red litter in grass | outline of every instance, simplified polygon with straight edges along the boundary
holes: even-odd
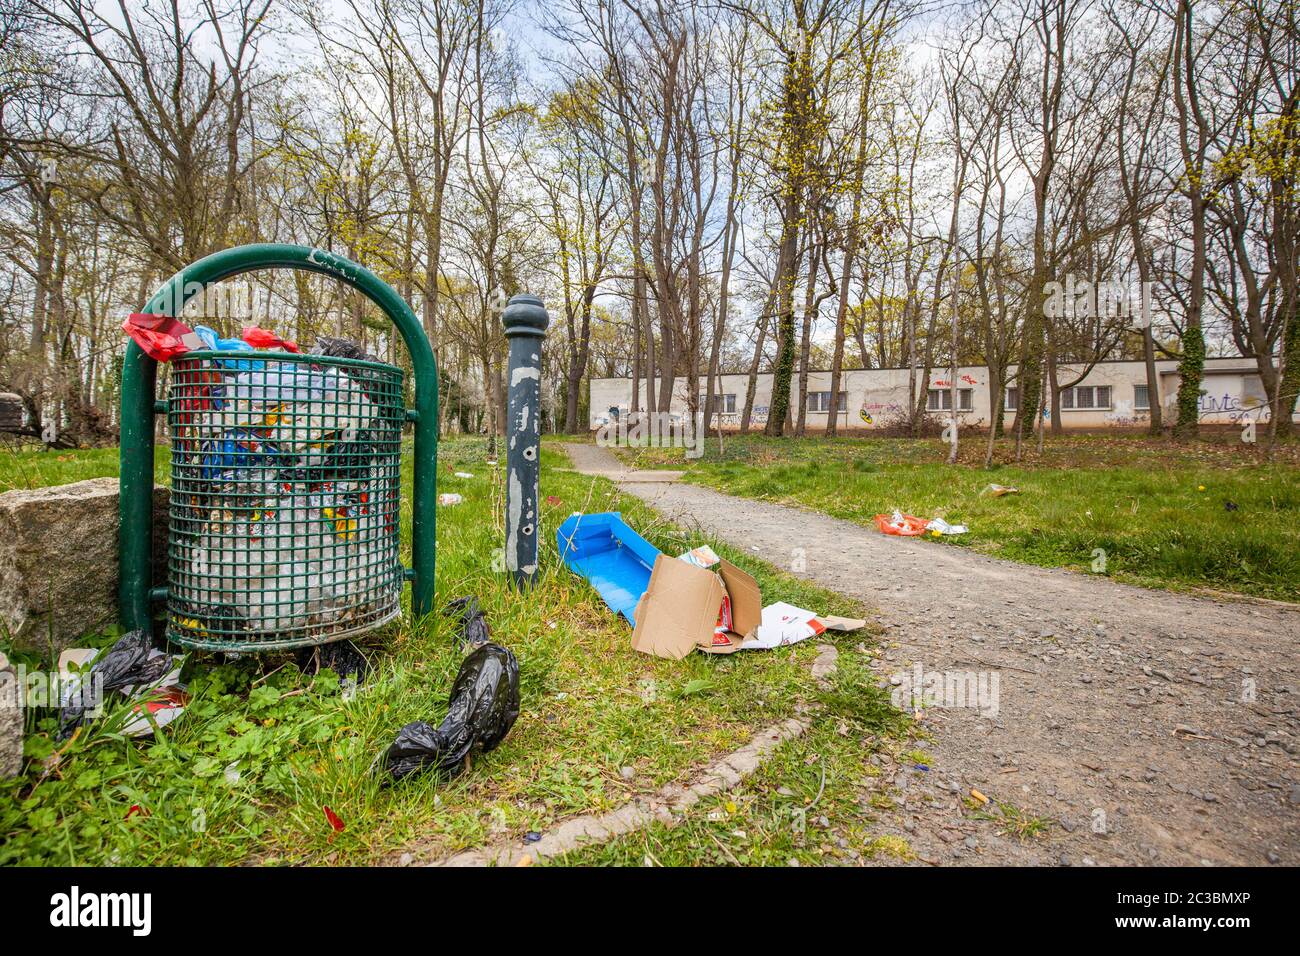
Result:
[[[126,813],[124,820],[128,820],[137,813],[145,817],[149,816],[149,811],[143,808],[138,804],[133,804]]]
[[[335,833],[342,832],[345,828],[345,824],[339,816],[327,806],[323,806],[323,810],[327,820]],[[329,839],[333,840],[333,833]]]
[[[562,500],[559,496],[549,495],[546,498],[547,505],[558,506],[562,504]]]

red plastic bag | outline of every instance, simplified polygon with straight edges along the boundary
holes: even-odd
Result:
[[[896,512],[892,515],[877,514],[873,517],[881,533],[900,536],[916,536],[924,534],[929,523],[927,519]]]
[[[205,345],[194,331],[174,317],[145,313],[132,313],[121,327],[149,357],[157,361],[166,362],[191,350],[204,349]]]
[[[243,328],[242,339],[256,349],[279,349],[294,353],[300,353],[300,348],[296,343],[281,339],[273,333],[256,326]]]

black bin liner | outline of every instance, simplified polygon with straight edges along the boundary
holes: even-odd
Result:
[[[128,687],[148,685],[166,675],[174,666],[174,659],[164,654],[153,655],[153,641],[145,630],[136,630],[123,635],[110,649],[99,656],[91,666],[88,676],[83,679],[79,692],[73,694],[61,711],[56,739],[65,740],[83,721],[87,710],[95,706],[97,702],[93,697],[93,685],[96,680],[102,681],[99,688],[104,694]]]
[[[488,642],[470,653],[463,662],[451,690],[448,715],[437,729],[422,720],[403,726],[385,756],[385,764],[393,778],[400,779],[417,771],[433,769],[452,778],[464,769],[465,758],[475,752],[488,752],[496,748],[509,732],[519,714],[520,708],[518,663],[510,649]]]
[[[442,610],[445,616],[456,619],[457,625],[457,635],[462,645],[476,646],[488,643],[490,639],[490,631],[488,623],[476,598],[472,596],[463,596],[452,601]]]

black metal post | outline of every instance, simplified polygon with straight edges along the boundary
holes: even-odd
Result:
[[[539,470],[541,399],[541,345],[550,319],[541,298],[528,295],[513,296],[501,317],[509,343],[507,425],[506,550],[506,566],[517,586],[529,589],[536,579],[538,567]]]

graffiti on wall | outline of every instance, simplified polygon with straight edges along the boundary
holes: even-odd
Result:
[[[950,388],[952,384],[951,380],[945,379],[937,379],[931,383],[930,388]],[[958,378],[961,383],[973,386],[979,384],[977,379],[967,374],[963,374]]]
[[[868,397],[862,403],[859,410],[859,418],[865,425],[874,426],[884,423],[887,418],[900,416],[903,411],[902,405],[896,402],[880,401],[873,401]]]
[[[1266,403],[1252,397],[1243,398],[1227,393],[1216,397],[1203,391],[1198,399],[1198,418],[1203,421],[1237,424],[1246,421],[1259,421],[1268,417],[1269,407]],[[1176,395],[1172,396],[1176,404]]]
[[[1113,408],[1105,413],[1104,418],[1107,424],[1122,427],[1135,426],[1146,422],[1149,416],[1148,412],[1135,410],[1132,399],[1117,399]]]

